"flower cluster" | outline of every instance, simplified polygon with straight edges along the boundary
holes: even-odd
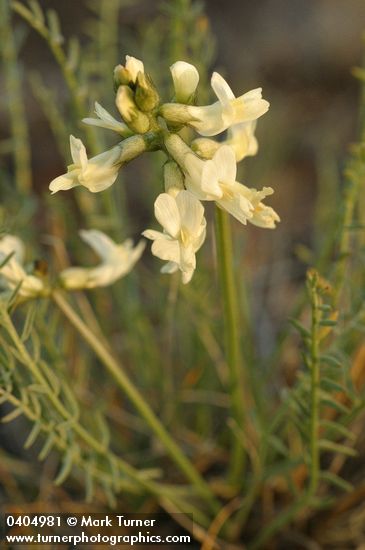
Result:
[[[82,141],[71,135],[71,153],[73,161],[66,174],[59,176],[50,183],[52,193],[82,185],[92,192],[103,191],[114,183],[121,167],[145,151],[162,149],[168,157],[164,169],[164,191],[155,201],[155,216],[164,231],[148,229],[143,232],[144,237],[152,240],[152,254],[167,262],[160,270],[166,274],[181,270],[183,283],[188,283],[192,278],[196,265],[195,255],[205,240],[206,230],[203,202],[212,201],[243,224],[251,223],[262,228],[274,228],[280,217],[273,209],[263,203],[264,198],[274,192],[271,187],[265,187],[261,190],[247,187],[236,180],[237,162],[258,152],[258,143],[254,135],[257,119],[268,111],[269,103],[262,98],[262,89],[258,88],[236,97],[222,76],[214,72],[211,79],[211,87],[218,100],[210,105],[200,106],[196,104],[199,73],[193,65],[180,60],[170,67],[174,88],[174,96],[170,102],[162,102],[150,76],[146,73],[142,61],[127,55],[125,65],[118,65],[113,72],[116,92],[115,105],[123,120],[117,120],[96,102],[95,107],[96,118],[85,118],[82,122],[110,130],[119,135],[120,141],[114,147],[89,159]],[[111,241],[95,230],[81,235],[102,257],[102,264],[95,269],[71,268],[63,273],[61,279],[67,288],[91,287],[112,282],[114,278],[123,274],[125,270],[117,267],[122,254],[131,252],[126,245],[117,252],[111,249]],[[187,141],[181,132],[186,126],[194,130],[202,137],[195,137]],[[142,251],[141,244],[133,252],[132,264]],[[223,140],[217,141],[211,138],[224,132]]]

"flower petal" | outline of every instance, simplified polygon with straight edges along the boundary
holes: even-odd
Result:
[[[126,55],[126,63],[125,67],[129,72],[131,76],[133,82],[135,83],[139,72],[145,73],[144,72],[144,65],[142,61],[132,56]]]
[[[95,229],[89,230],[80,230],[79,232],[80,236],[94,251],[104,262],[107,262],[109,258],[113,255],[117,247],[116,243],[108,236],[104,233],[100,231]]]
[[[179,244],[177,240],[172,240],[167,237],[165,237],[154,241],[151,248],[152,254],[158,257],[163,260],[180,264],[180,248]]]
[[[123,135],[130,132],[127,126],[122,122],[117,120],[97,102],[95,102],[95,112],[98,118],[85,118],[81,121],[89,125],[97,126],[115,131]]]
[[[237,171],[236,160],[235,154],[232,148],[227,145],[223,145],[217,150],[212,159],[216,166],[218,174],[219,181],[226,183],[235,182],[236,178]]]
[[[256,154],[258,150],[258,143],[254,134],[257,121],[255,120],[234,125],[229,128],[228,129],[226,144],[233,148],[236,156],[236,162],[240,161],[247,156],[252,156]]]
[[[142,235],[145,237],[152,240],[156,240],[161,238],[164,237],[164,233],[154,230],[148,229],[144,231],[143,230]]]
[[[55,193],[62,190],[67,190],[76,187],[80,185],[78,178],[80,170],[77,168],[52,180],[49,186],[50,191],[54,194]]]
[[[213,104],[206,106],[188,106],[187,108],[192,120],[187,123],[195,129],[198,133],[204,136],[211,136],[216,135],[224,131],[227,127],[223,120],[223,108],[221,103],[218,101]]]
[[[194,270],[193,269],[186,271],[182,272],[182,280],[183,284],[188,284],[191,280],[194,273]]]
[[[214,91],[220,102],[224,105],[228,104],[230,100],[235,99],[235,97],[230,87],[224,78],[218,73],[214,72],[211,79],[211,85]]]
[[[262,88],[257,88],[242,95],[232,102],[234,113],[230,126],[233,122],[238,123],[255,120],[267,112],[270,105],[268,101],[262,99]]]
[[[219,185],[218,172],[216,164],[213,160],[208,160],[204,162],[204,166],[201,179],[201,189],[206,195],[206,200],[215,200],[220,198],[223,194],[222,190]]]
[[[176,203],[175,199],[166,193],[161,193],[157,198],[154,205],[155,216],[158,221],[168,234],[175,238],[178,234],[181,228],[181,224],[180,215]]]
[[[273,229],[276,227],[276,222],[280,222],[280,218],[273,208],[265,205],[263,203],[259,203],[259,204],[255,209],[252,216],[249,220],[251,223],[259,227]]]
[[[244,224],[246,224],[248,219],[250,220],[252,218],[253,206],[249,200],[246,195],[246,190],[247,188],[238,182],[236,182],[230,187],[230,191],[229,195],[226,195],[221,199],[217,201],[218,205],[220,206],[232,215],[239,221]]]
[[[188,231],[192,235],[197,235],[201,226],[203,215],[204,217],[204,208],[198,199],[193,196],[193,194],[188,191],[181,191],[176,197],[176,203],[180,213],[181,225],[184,229]]]
[[[72,135],[70,135],[70,144],[71,154],[74,164],[78,167],[84,168],[87,164],[88,158],[87,160],[87,155],[86,150],[84,145],[80,139],[76,138]]]
[[[199,74],[195,66],[183,61],[178,61],[171,66],[170,69],[173,78],[176,100],[178,103],[187,103],[192,97],[196,90],[199,80]]]
[[[168,262],[160,269],[161,273],[167,274],[171,274],[176,272],[179,268],[178,264],[174,262]]]

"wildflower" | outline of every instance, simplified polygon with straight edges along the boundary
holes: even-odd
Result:
[[[190,192],[183,190],[174,197],[166,193],[160,194],[155,201],[155,217],[163,228],[163,232],[149,229],[143,232],[144,236],[154,241],[152,245],[152,254],[167,262],[160,271],[164,273],[173,273],[179,269],[182,273],[182,280],[184,284],[188,283],[192,278],[196,265],[195,254],[203,244],[206,234],[206,221],[204,217],[204,209],[200,202]]]
[[[246,224],[248,218],[252,216],[253,206],[242,191],[241,184],[235,181],[236,175],[236,166],[235,155],[232,149],[228,146],[223,146],[218,149],[211,160],[203,160],[196,156],[188,146],[177,136],[171,136],[165,142],[168,150],[180,165],[185,174],[185,187],[200,200],[213,200],[220,206],[231,214],[242,223]]]
[[[43,281],[39,278],[31,274],[27,274],[23,266],[24,254],[24,247],[22,241],[15,236],[7,235],[0,240],[0,288],[7,290],[13,290],[19,286],[18,294],[25,298],[31,298],[43,294],[45,287]]]
[[[204,136],[210,136],[217,135],[233,125],[255,120],[264,114],[269,109],[269,104],[266,100],[262,99],[262,88],[258,88],[250,91],[236,98],[228,84],[219,73],[215,72],[212,76],[211,83],[213,89],[218,99],[216,103],[206,106],[196,106],[186,105],[166,104],[161,107],[161,115],[173,123],[185,123],[191,126],[199,133]]]
[[[275,221],[279,221],[278,215],[271,209],[260,202],[264,197],[273,193],[272,189],[268,187],[260,191],[251,189],[236,181],[237,170],[235,153],[231,147],[227,145],[219,147],[211,160],[202,160],[183,142],[179,136],[175,135],[164,139],[167,149],[185,173],[185,187],[200,200],[214,200],[218,206],[224,209],[245,225],[248,220],[262,227],[275,227]]]
[[[118,145],[88,160],[85,147],[81,140],[71,135],[70,142],[71,154],[74,164],[69,165],[67,173],[56,178],[51,182],[49,187],[53,194],[61,190],[67,190],[80,185],[85,187],[92,192],[98,192],[104,190],[113,184],[117,177],[120,166],[121,147]]]
[[[97,102],[95,102],[95,112],[98,118],[84,118],[82,121],[87,124],[104,128],[112,130],[118,133],[123,136],[127,136],[131,135],[131,132],[127,126],[127,125],[120,121],[118,121],[105,109]]]
[[[114,243],[109,237],[99,230],[80,230],[80,237],[93,249],[100,258],[101,262],[98,266],[93,268],[73,267],[63,270],[60,275],[60,279],[63,287],[67,289],[76,289],[102,287],[112,284],[117,280],[130,272],[140,257],[145,247],[145,242],[141,241],[133,249],[133,242],[129,239],[121,244]]]
[[[192,65],[183,61],[178,61],[171,66],[170,69],[172,76],[174,85],[176,101],[180,103],[190,103],[194,96],[199,80],[199,74],[196,68]]]

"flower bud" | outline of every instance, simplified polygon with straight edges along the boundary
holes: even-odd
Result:
[[[116,91],[118,90],[119,86],[124,85],[128,85],[133,81],[129,72],[123,65],[119,64],[114,69],[114,86]]]
[[[120,64],[115,67],[114,72],[114,82],[116,91],[120,85],[128,85],[133,87],[136,82],[139,72],[144,73],[144,67],[143,62],[131,56],[126,55],[126,61],[125,66]]]
[[[159,103],[160,98],[158,93],[150,77],[146,74],[140,71],[137,76],[136,84],[135,101],[138,107],[143,111],[152,111]]]
[[[140,72],[144,74],[144,66],[143,62],[132,56],[127,55],[126,58],[126,63],[125,67],[128,71],[131,76],[132,82],[136,84],[137,77]]]
[[[191,149],[201,157],[205,159],[212,159],[215,153],[222,144],[215,141],[211,139],[205,138],[196,138],[191,144]]]
[[[160,109],[160,115],[167,120],[165,121],[171,122],[175,124],[186,124],[194,121],[194,117],[190,114],[188,105],[173,103],[167,103],[162,105]]]
[[[176,162],[174,161],[167,161],[164,166],[164,182],[165,192],[174,197],[176,197],[178,193],[184,189],[184,177]]]
[[[193,103],[195,93],[199,80],[199,74],[196,68],[192,65],[183,61],[178,61],[171,66],[170,69],[173,80],[175,92],[175,98],[178,103]]]
[[[118,88],[116,99],[116,105],[125,122],[132,131],[142,134],[145,133],[150,129],[150,122],[146,114],[142,113],[135,104],[133,92],[128,86],[123,85]]]

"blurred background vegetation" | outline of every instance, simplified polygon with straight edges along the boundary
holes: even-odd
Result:
[[[76,234],[81,227],[98,227],[120,242],[129,236],[135,239],[152,223],[153,201],[162,188],[162,154],[139,159],[124,169],[116,185],[96,197],[80,189],[50,198],[47,185],[69,164],[68,134],[83,138],[91,155],[116,142],[108,133],[88,128],[79,121],[92,113],[95,99],[115,115],[112,70],[128,54],[142,59],[167,100],[173,94],[168,67],[179,58],[194,63],[201,73],[200,103],[210,100],[209,80],[212,70],[219,70],[238,94],[261,85],[271,111],[258,123],[259,156],[244,160],[239,179],[251,187],[273,186],[275,192],[270,203],[283,219],[275,232],[233,224],[236,270],[240,291],[242,348],[245,363],[249,365],[249,434],[241,437],[250,458],[244,485],[248,501],[236,503],[237,495],[220,480],[229,457],[226,432],[243,427],[230,427],[224,347],[221,336],[221,308],[217,291],[213,229],[209,229],[208,244],[199,255],[199,269],[190,287],[180,288],[178,279],[158,275],[159,264],[147,252],[135,271],[110,289],[73,296],[72,304],[97,335],[101,326],[131,377],[202,475],[207,476],[230,516],[239,511],[234,531],[244,533],[235,545],[249,541],[266,548],[360,548],[364,543],[362,494],[345,484],[361,479],[361,435],[362,387],[365,362],[361,341],[363,326],[363,237],[356,232],[356,261],[349,254],[348,230],[356,207],[355,188],[363,176],[363,150],[348,145],[357,141],[361,132],[360,83],[351,73],[363,78],[362,66],[365,7],[363,0],[312,0],[208,1],[204,4],[190,0],[157,1],[137,0],[45,0],[38,3],[0,1],[0,30],[2,65],[0,80],[0,229],[23,237],[29,248],[29,260],[46,259],[53,273],[73,262],[82,265],[92,261]],[[81,409],[80,418],[93,437],[110,443],[111,455],[121,457],[150,479],[149,468],[161,467],[162,478],[179,485],[183,481],[157,440],[151,439],[148,429],[71,327],[49,303],[43,301],[17,309],[11,319],[3,315],[2,387],[6,389],[2,411],[5,416],[19,410],[19,417],[1,427],[0,500],[15,507],[27,501],[32,510],[103,510],[117,501],[117,511],[153,511],[162,505],[174,512],[172,504],[141,493],[139,486],[127,478],[115,482],[115,463],[87,447],[69,425],[49,443],[49,435],[59,422],[59,411],[47,410],[46,398],[36,393],[40,411],[37,422],[24,409],[33,377],[28,365],[42,356],[46,377],[58,376],[64,405]],[[308,441],[286,420],[286,392],[304,392],[295,403],[307,400],[307,389],[298,382],[309,340],[302,327],[313,321],[313,292],[321,294],[327,283],[309,281],[309,300],[305,295],[306,270],[314,265],[335,287],[327,300],[333,311],[339,309],[340,326],[335,326],[335,316],[322,320],[329,331],[337,331],[325,344],[329,355],[343,365],[346,397],[334,400],[345,406],[349,398],[353,406],[335,413],[346,415],[346,427],[356,418],[359,458],[337,464],[332,472],[337,490],[321,488],[321,508],[327,498],[336,496],[320,530],[321,515],[308,501],[272,532],[274,546],[254,538],[263,526],[272,526],[282,509],[298,500],[308,474],[300,460]],[[325,454],[321,465],[326,472],[341,453],[333,447],[334,457]],[[24,350],[14,336],[26,324]],[[344,391],[336,379],[332,379],[332,397]],[[287,326],[289,316],[296,317],[299,334]],[[40,426],[23,450],[31,424]],[[353,173],[347,185],[342,175],[346,166]],[[336,546],[334,522],[340,525],[341,538]],[[344,489],[350,491],[351,501],[339,496]],[[90,504],[83,504],[85,483]],[[226,548],[218,539],[211,547]],[[75,449],[76,460],[70,459],[69,449]],[[280,411],[271,425],[273,411]],[[40,451],[45,463],[36,461]],[[205,530],[211,524],[202,519]]]

